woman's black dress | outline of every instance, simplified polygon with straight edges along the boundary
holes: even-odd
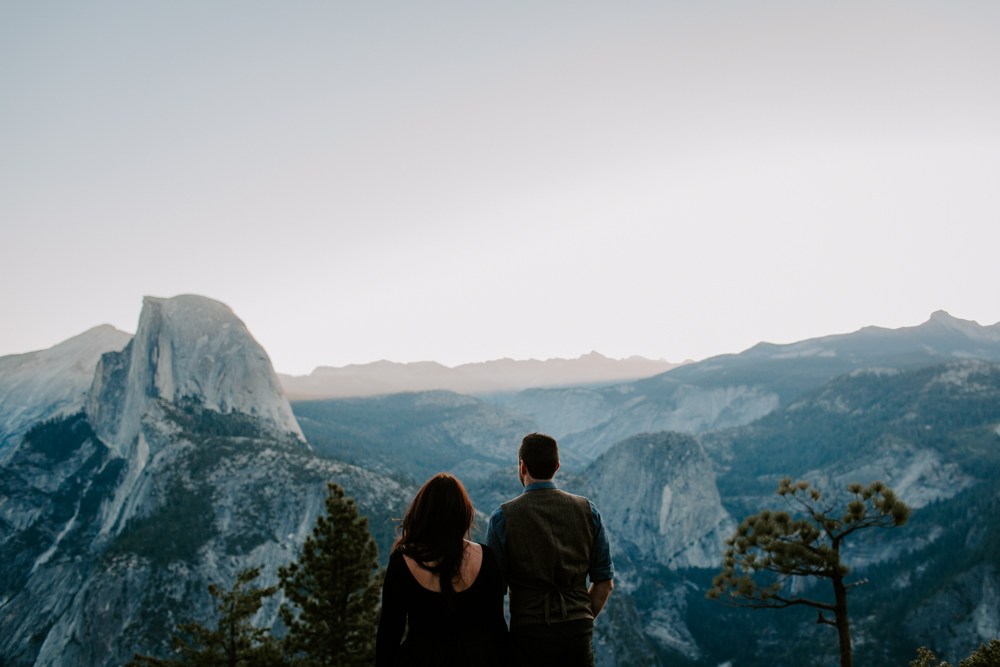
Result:
[[[501,666],[507,651],[507,628],[504,616],[504,597],[506,589],[502,574],[489,547],[482,545],[483,557],[480,571],[471,587],[452,595],[452,609],[446,612],[443,594],[426,589],[415,580],[399,550],[392,553],[386,573],[382,593],[382,613],[377,636],[376,667],[411,666]],[[409,626],[406,641],[400,644],[408,620]]]

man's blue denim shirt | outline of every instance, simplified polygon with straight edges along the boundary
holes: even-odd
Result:
[[[592,583],[606,581],[614,578],[614,567],[611,555],[608,537],[600,514],[594,503],[590,501],[595,531],[595,538],[591,556],[591,563],[588,575]],[[489,519],[486,536],[486,543],[492,551],[501,570],[506,573],[507,567],[505,551],[506,533],[504,516],[502,507],[495,510]],[[523,493],[541,489],[558,488],[553,481],[544,481],[531,483],[525,487]]]

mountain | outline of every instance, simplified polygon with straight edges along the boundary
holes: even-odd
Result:
[[[671,568],[712,567],[721,563],[724,539],[732,535],[736,525],[723,506],[715,483],[712,463],[699,442],[692,437],[678,433],[663,432],[633,436],[617,444],[603,454],[587,468],[584,474],[593,483],[594,491],[608,528],[631,559],[653,561]]]
[[[673,430],[692,434],[750,423],[832,378],[862,368],[874,366],[901,369],[922,367],[959,359],[980,359],[1000,362],[1000,323],[986,327],[937,311],[922,325],[897,329],[866,327],[854,333],[828,336],[785,345],[761,343],[741,353],[717,356],[700,362],[687,364],[650,378],[602,388],[530,389],[505,399],[502,404],[535,420],[543,430],[559,434],[561,446],[591,460],[615,443],[636,433]]]
[[[35,422],[60,414],[72,414],[82,409],[87,391],[92,383],[95,369],[103,353],[124,349],[132,336],[109,325],[100,325],[46,350],[0,357],[0,463],[4,459],[17,439]]]
[[[308,376],[280,375],[281,381],[287,393],[296,400],[369,396],[414,391],[447,390],[459,393],[478,395],[518,391],[526,388],[579,385],[597,385],[652,376],[678,366],[664,360],[651,360],[638,356],[621,359],[610,359],[594,351],[576,359],[518,360],[507,358],[479,363],[464,364],[451,368],[435,362],[397,363],[383,360],[372,363],[339,367],[318,367]]]
[[[146,297],[135,338],[119,353],[104,354],[98,363],[86,407],[88,419],[105,442],[123,451],[141,441],[141,420],[157,399],[172,402],[195,399],[205,408],[224,414],[234,412],[262,419],[280,431],[303,436],[268,357],[243,324],[228,307],[200,296],[183,295],[170,299]]]
[[[175,625],[188,620],[212,621],[215,614],[208,583],[230,584],[241,569],[260,566],[264,585],[275,583],[277,567],[292,561],[322,508],[327,480],[342,484],[367,516],[385,557],[395,529],[390,518],[403,512],[415,490],[381,475],[319,455],[307,445],[265,352],[227,306],[203,297],[184,296],[171,299],[145,298],[136,336],[120,351],[106,351],[94,365],[90,387],[74,414],[47,402],[55,393],[40,392],[29,410],[56,417],[36,422],[14,438],[0,474],[0,557],[6,563],[0,578],[0,663],[6,665],[121,665],[137,651],[166,655]],[[255,619],[264,626],[276,623],[279,599],[270,601]]]

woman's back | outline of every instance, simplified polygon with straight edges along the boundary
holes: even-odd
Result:
[[[382,618],[379,627],[377,645],[377,666],[384,667],[396,664],[417,665],[502,665],[500,654],[506,650],[507,627],[504,617],[503,599],[506,589],[502,574],[490,549],[484,545],[470,545],[460,569],[461,579],[454,582],[454,592],[449,595],[443,594],[437,577],[397,550],[391,554],[383,589]],[[399,645],[408,621],[409,627],[406,643]]]
[[[459,567],[458,577],[452,583],[452,591],[462,591],[470,587],[477,577],[483,561],[483,545],[475,543],[464,541],[465,548]],[[442,590],[439,574],[423,568],[416,560],[408,555],[403,554],[404,560],[411,574],[422,587],[434,592],[441,592]]]

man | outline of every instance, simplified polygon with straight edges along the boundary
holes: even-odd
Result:
[[[518,474],[524,490],[520,496],[503,504],[491,515],[487,530],[487,541],[506,577],[509,588],[510,635],[516,665],[594,667],[593,627],[613,588],[614,569],[606,532],[598,509],[588,499],[558,490],[552,478],[559,467],[558,447],[554,438],[533,432],[524,438],[518,453]],[[591,582],[589,590],[585,582],[588,576]]]

